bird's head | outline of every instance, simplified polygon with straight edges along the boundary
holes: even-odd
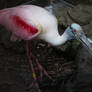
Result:
[[[81,26],[78,24],[74,23],[70,25],[65,31],[66,35],[67,33],[68,40],[74,39],[78,38],[77,39],[82,35],[80,34],[84,34],[84,32],[82,30]]]
[[[73,34],[75,38],[78,39],[82,36],[85,35],[82,28],[79,24],[74,23],[69,26],[69,27],[72,34],[72,36]]]
[[[68,33],[68,38],[72,39],[76,39],[82,43],[91,53],[92,55],[92,45],[88,39],[85,35],[85,32],[84,34],[82,27],[78,24],[75,23],[71,24],[66,30],[67,35]]]

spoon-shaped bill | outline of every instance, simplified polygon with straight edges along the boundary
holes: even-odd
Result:
[[[92,56],[92,45],[85,35],[83,35],[77,38],[88,50],[91,54]]]

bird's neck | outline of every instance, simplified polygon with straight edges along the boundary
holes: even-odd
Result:
[[[49,38],[47,42],[48,42],[54,46],[58,46],[64,44],[68,39],[68,35],[65,33],[64,33],[61,35],[57,34],[57,35],[50,38]]]
[[[59,33],[55,34],[54,35],[50,40],[49,38],[49,42],[53,45],[58,45],[56,46],[64,44],[66,41],[76,39],[74,35],[71,31],[70,27],[67,27],[67,28],[64,33],[60,36]]]

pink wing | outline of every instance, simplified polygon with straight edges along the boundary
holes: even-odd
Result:
[[[21,36],[22,38],[25,38],[25,39],[30,40],[32,38],[36,36],[39,34],[39,30],[36,27],[32,25],[27,23],[26,21],[25,21],[20,17],[19,16],[12,16],[12,19],[14,24],[18,30],[17,30],[17,32],[15,32],[16,34],[19,33],[18,36]],[[18,32],[19,30],[20,32]],[[21,32],[21,33],[20,32]]]
[[[38,29],[35,27],[26,23],[23,19],[18,16],[13,16],[14,24],[15,22],[16,26],[21,28],[22,29],[24,30],[22,31],[27,31],[30,35],[34,35],[34,34],[38,33]]]
[[[38,35],[40,32],[34,23],[31,21],[29,16],[25,16],[20,13],[20,12],[15,9],[17,8],[12,9],[14,8],[9,8],[11,9],[5,9],[0,11],[0,14],[3,16],[0,17],[1,19],[0,20],[3,20],[1,21],[4,26],[10,31],[11,31],[13,35],[15,35],[14,39],[16,37],[26,40],[30,40]],[[25,10],[24,11],[25,13]]]

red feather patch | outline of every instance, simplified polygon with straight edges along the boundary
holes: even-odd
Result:
[[[33,35],[38,32],[38,29],[26,23],[23,19],[18,16],[13,16],[13,19],[17,26],[21,28],[26,31],[32,35]]]

